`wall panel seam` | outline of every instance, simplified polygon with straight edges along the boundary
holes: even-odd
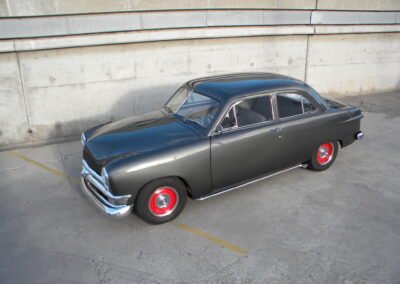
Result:
[[[28,131],[31,131],[31,124],[28,111],[28,101],[26,97],[25,87],[24,85],[24,81],[21,68],[20,57],[19,52],[15,52],[17,61],[19,76],[21,87],[22,97],[23,95],[24,106],[25,114],[28,127]]]

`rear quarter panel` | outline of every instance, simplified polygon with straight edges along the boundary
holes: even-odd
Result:
[[[361,110],[356,107],[349,107],[342,109],[336,111],[340,112],[344,112],[347,114],[347,118],[343,119],[338,122],[338,128],[340,140],[343,148],[353,143],[356,139],[356,133],[361,132],[361,120],[363,117]]]
[[[329,109],[323,116],[321,120],[322,126],[320,129],[321,137],[317,142],[317,146],[327,141],[340,141],[342,147],[348,146],[356,140],[355,137],[356,133],[360,131],[360,121],[363,116],[361,112],[358,108],[354,107],[345,107],[347,108],[333,109]]]
[[[338,109],[330,109],[307,117],[295,118],[287,120],[281,122],[280,126],[282,130],[281,168],[287,167],[293,164],[302,163],[308,161],[316,149],[322,144],[331,141],[339,141],[343,147],[348,145],[355,141],[355,134],[360,131],[360,120],[362,116],[360,111],[357,108],[350,107]]]

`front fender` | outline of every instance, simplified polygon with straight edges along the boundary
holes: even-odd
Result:
[[[176,176],[185,180],[189,187],[192,197],[195,198],[211,192],[212,188],[210,165],[210,138],[206,137],[195,142],[191,142],[183,145],[175,145],[158,150],[142,153],[120,158],[112,161],[106,166],[110,179],[110,187],[113,193],[119,195],[132,195],[132,200],[135,200],[138,193],[144,185],[153,180],[171,176]]]

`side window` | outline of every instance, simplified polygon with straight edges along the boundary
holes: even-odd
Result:
[[[283,118],[299,115],[316,110],[316,108],[307,98],[302,95],[294,93],[282,93],[277,95],[277,104],[279,116]]]
[[[226,115],[221,124],[221,125],[223,129],[227,128],[231,128],[237,126],[236,118],[234,112],[234,108],[231,108],[227,114]]]
[[[273,116],[270,96],[263,96],[245,100],[233,106],[227,114],[222,122],[221,126],[224,128],[240,127],[263,122],[273,120]]]
[[[303,102],[303,107],[304,113],[311,112],[316,110],[316,108],[306,97],[302,96]]]

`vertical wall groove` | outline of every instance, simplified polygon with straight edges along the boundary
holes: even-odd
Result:
[[[26,96],[22,73],[20,63],[19,53],[18,52],[14,53],[16,54],[17,61],[19,74],[21,87],[22,94],[24,103],[24,107],[25,111],[26,119],[28,126],[28,131],[31,132],[32,128],[31,129],[31,124],[28,112],[28,102]]]
[[[308,67],[309,50],[310,39],[310,35],[307,35],[307,39],[306,52],[305,64],[304,79],[303,81],[307,83]]]

